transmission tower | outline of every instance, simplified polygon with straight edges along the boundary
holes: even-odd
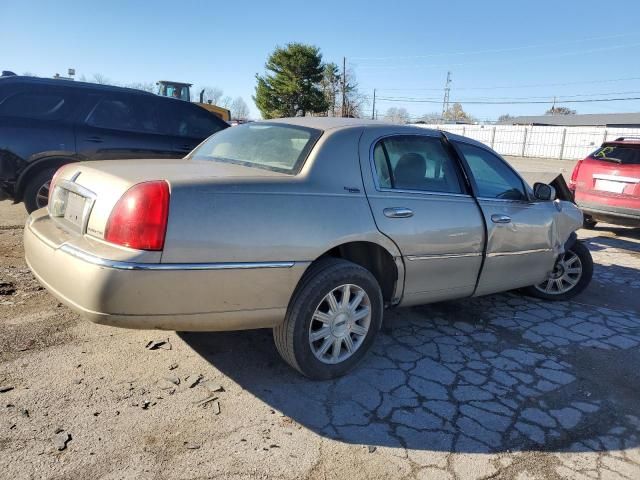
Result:
[[[444,117],[445,113],[449,108],[450,85],[451,83],[451,72],[447,72],[447,76],[444,90],[444,94],[442,112],[441,116]]]

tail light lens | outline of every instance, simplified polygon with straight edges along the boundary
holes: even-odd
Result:
[[[584,160],[579,160],[575,166],[572,173],[569,183],[569,187],[572,191],[576,189],[576,183],[581,165]]]
[[[60,174],[65,167],[66,166],[63,166],[59,168],[58,169],[53,176],[49,186],[48,199],[48,203],[51,204],[52,200],[52,196],[54,191],[55,185]]]
[[[136,249],[158,251],[163,249],[166,231],[169,207],[169,187],[166,181],[151,181],[134,185],[119,199],[109,217],[105,231],[105,241]]]

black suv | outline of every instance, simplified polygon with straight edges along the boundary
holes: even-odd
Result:
[[[17,202],[23,201],[29,212],[47,205],[49,183],[56,170],[64,164],[76,161],[143,158],[181,158],[211,134],[228,127],[227,123],[197,105],[133,89],[63,80],[4,75],[0,80],[0,200],[9,198]]]

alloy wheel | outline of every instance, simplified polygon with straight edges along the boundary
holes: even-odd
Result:
[[[309,328],[309,343],[314,356],[324,364],[336,364],[344,361],[352,356],[360,347],[368,334],[371,323],[371,304],[367,293],[359,286],[352,284],[345,284],[335,288],[324,297],[315,309]]]
[[[566,293],[576,286],[580,280],[583,270],[581,260],[575,252],[568,250],[556,263],[554,269],[544,281],[534,286],[541,292],[552,295],[558,295]]]

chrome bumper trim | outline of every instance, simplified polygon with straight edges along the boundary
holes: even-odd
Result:
[[[120,270],[152,270],[159,271],[194,270],[219,270],[242,269],[277,268],[290,268],[294,266],[295,262],[291,261],[269,262],[238,262],[216,263],[148,263],[127,262],[105,259],[94,255],[67,244],[64,244],[58,248],[61,251],[85,262],[102,267]]]

